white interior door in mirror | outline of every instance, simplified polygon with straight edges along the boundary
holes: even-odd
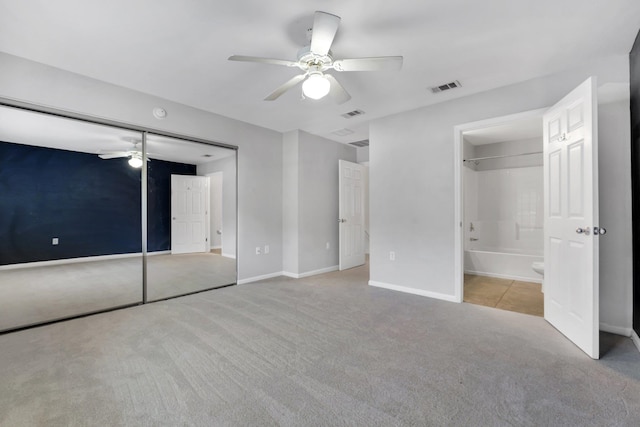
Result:
[[[171,185],[172,189],[171,200],[172,221],[171,226],[171,253],[176,254],[208,252],[209,177],[177,175],[171,175]]]

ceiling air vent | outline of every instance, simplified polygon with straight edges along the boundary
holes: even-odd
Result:
[[[341,116],[347,119],[357,116],[365,114],[365,112],[361,110],[354,110],[352,111],[341,115]]]
[[[452,89],[458,88],[462,86],[461,85],[459,81],[455,80],[455,81],[445,84],[437,86],[431,88],[432,93],[438,93]]]
[[[332,132],[333,135],[340,136],[346,136],[354,133],[354,131],[350,129],[346,128]]]
[[[358,147],[368,147],[369,145],[369,140],[361,140],[363,141],[358,141],[349,143],[349,145],[352,145]]]

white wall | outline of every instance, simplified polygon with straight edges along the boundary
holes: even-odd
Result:
[[[376,120],[370,125],[370,139],[371,276],[371,283],[454,301],[454,163],[453,130],[456,125],[547,107],[552,105],[591,75],[597,75],[600,86],[607,82],[624,83],[629,81],[629,58],[623,55],[601,59],[566,72],[513,85]],[[630,208],[629,111],[628,102],[600,108],[600,201],[601,225],[612,231],[602,240],[600,261],[601,305],[600,319],[604,325],[625,330],[631,328],[631,213]],[[396,262],[389,261],[389,251],[396,251]]]
[[[283,238],[284,248],[282,270],[293,274],[298,274],[299,270],[299,246],[298,242],[299,224],[299,211],[298,207],[299,201],[299,146],[298,141],[300,132],[296,130],[288,132],[283,135]]]
[[[475,157],[482,157],[501,156],[518,154],[539,152],[541,154],[527,155],[480,160],[475,169],[479,171],[486,170],[492,170],[504,168],[514,168],[532,166],[543,166],[543,154],[542,156],[543,142],[542,137],[522,140],[508,141],[477,146],[474,148]],[[542,119],[540,119],[540,128],[542,128]]]
[[[276,132],[132,90],[93,79],[6,54],[0,52],[0,97],[21,101],[93,117],[117,121],[238,146],[238,208],[239,212],[238,243],[238,274],[241,281],[265,275],[276,274],[282,270],[282,135]],[[168,117],[162,121],[153,118],[152,109],[160,105],[168,111]],[[255,246],[270,244],[270,255],[256,257]]]
[[[284,146],[284,204],[283,208],[284,236],[283,240],[287,242],[283,265],[283,270],[286,274],[297,277],[337,268],[339,251],[338,242],[338,160],[356,161],[356,151],[354,147],[332,141],[300,131],[293,131],[285,134],[283,138]],[[325,247],[329,242],[329,250]]]
[[[222,248],[222,235],[218,233],[222,231],[222,219],[223,211],[222,213],[223,190],[223,172],[216,172],[208,175],[210,179],[210,198],[211,202],[210,219],[210,240],[212,249],[217,249]]]
[[[222,255],[229,257],[236,257],[236,228],[237,224],[236,199],[236,187],[237,183],[236,176],[236,156],[234,155],[197,166],[198,175],[205,175],[216,172],[222,172],[222,237],[221,241],[222,245]]]
[[[364,146],[366,147],[357,147],[356,150],[356,162],[362,164],[368,164],[369,160],[369,146]]]

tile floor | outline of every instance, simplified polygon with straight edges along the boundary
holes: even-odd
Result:
[[[469,303],[486,306],[538,316],[543,316],[544,299],[540,284],[536,283],[527,282],[465,274],[464,283],[464,301]]]

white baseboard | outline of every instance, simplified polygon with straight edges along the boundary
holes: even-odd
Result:
[[[142,257],[142,253],[130,253],[126,254],[120,254],[97,256],[84,257],[64,259],[45,261],[32,262],[15,264],[0,266],[0,270],[10,270],[28,268],[52,266],[70,264],[90,262],[99,261],[121,259],[127,258]]]
[[[283,275],[287,277],[295,278],[297,279],[316,275],[330,272],[337,271],[340,267],[337,265],[325,268],[311,271],[302,273],[294,273],[283,271],[282,274]]]
[[[481,272],[477,271],[465,270],[464,273],[469,274],[490,277],[499,278],[513,280],[529,282],[536,283],[542,283],[542,279],[523,276],[511,275],[505,275],[497,273],[493,273]]]
[[[378,287],[401,292],[418,295],[441,300],[458,303],[458,301],[455,296],[451,295],[434,292],[413,288],[373,281],[370,280],[368,283],[371,286]]]
[[[267,279],[283,276],[283,272],[279,272],[271,273],[263,275],[247,278],[245,279],[238,280],[237,284],[240,285]]]
[[[631,334],[631,338],[640,353],[640,338],[636,332],[632,328]]]
[[[222,253],[221,255],[228,258],[236,259],[236,255],[234,254],[226,253]]]
[[[169,255],[171,254],[171,250],[164,250],[166,251],[161,251],[147,252],[147,256],[165,255]]]
[[[601,331],[610,333],[627,337],[631,336],[632,329],[630,328],[623,327],[610,325],[604,323],[600,323],[599,326],[599,330]]]
[[[220,249],[223,247],[221,246],[211,246],[211,249]]]

